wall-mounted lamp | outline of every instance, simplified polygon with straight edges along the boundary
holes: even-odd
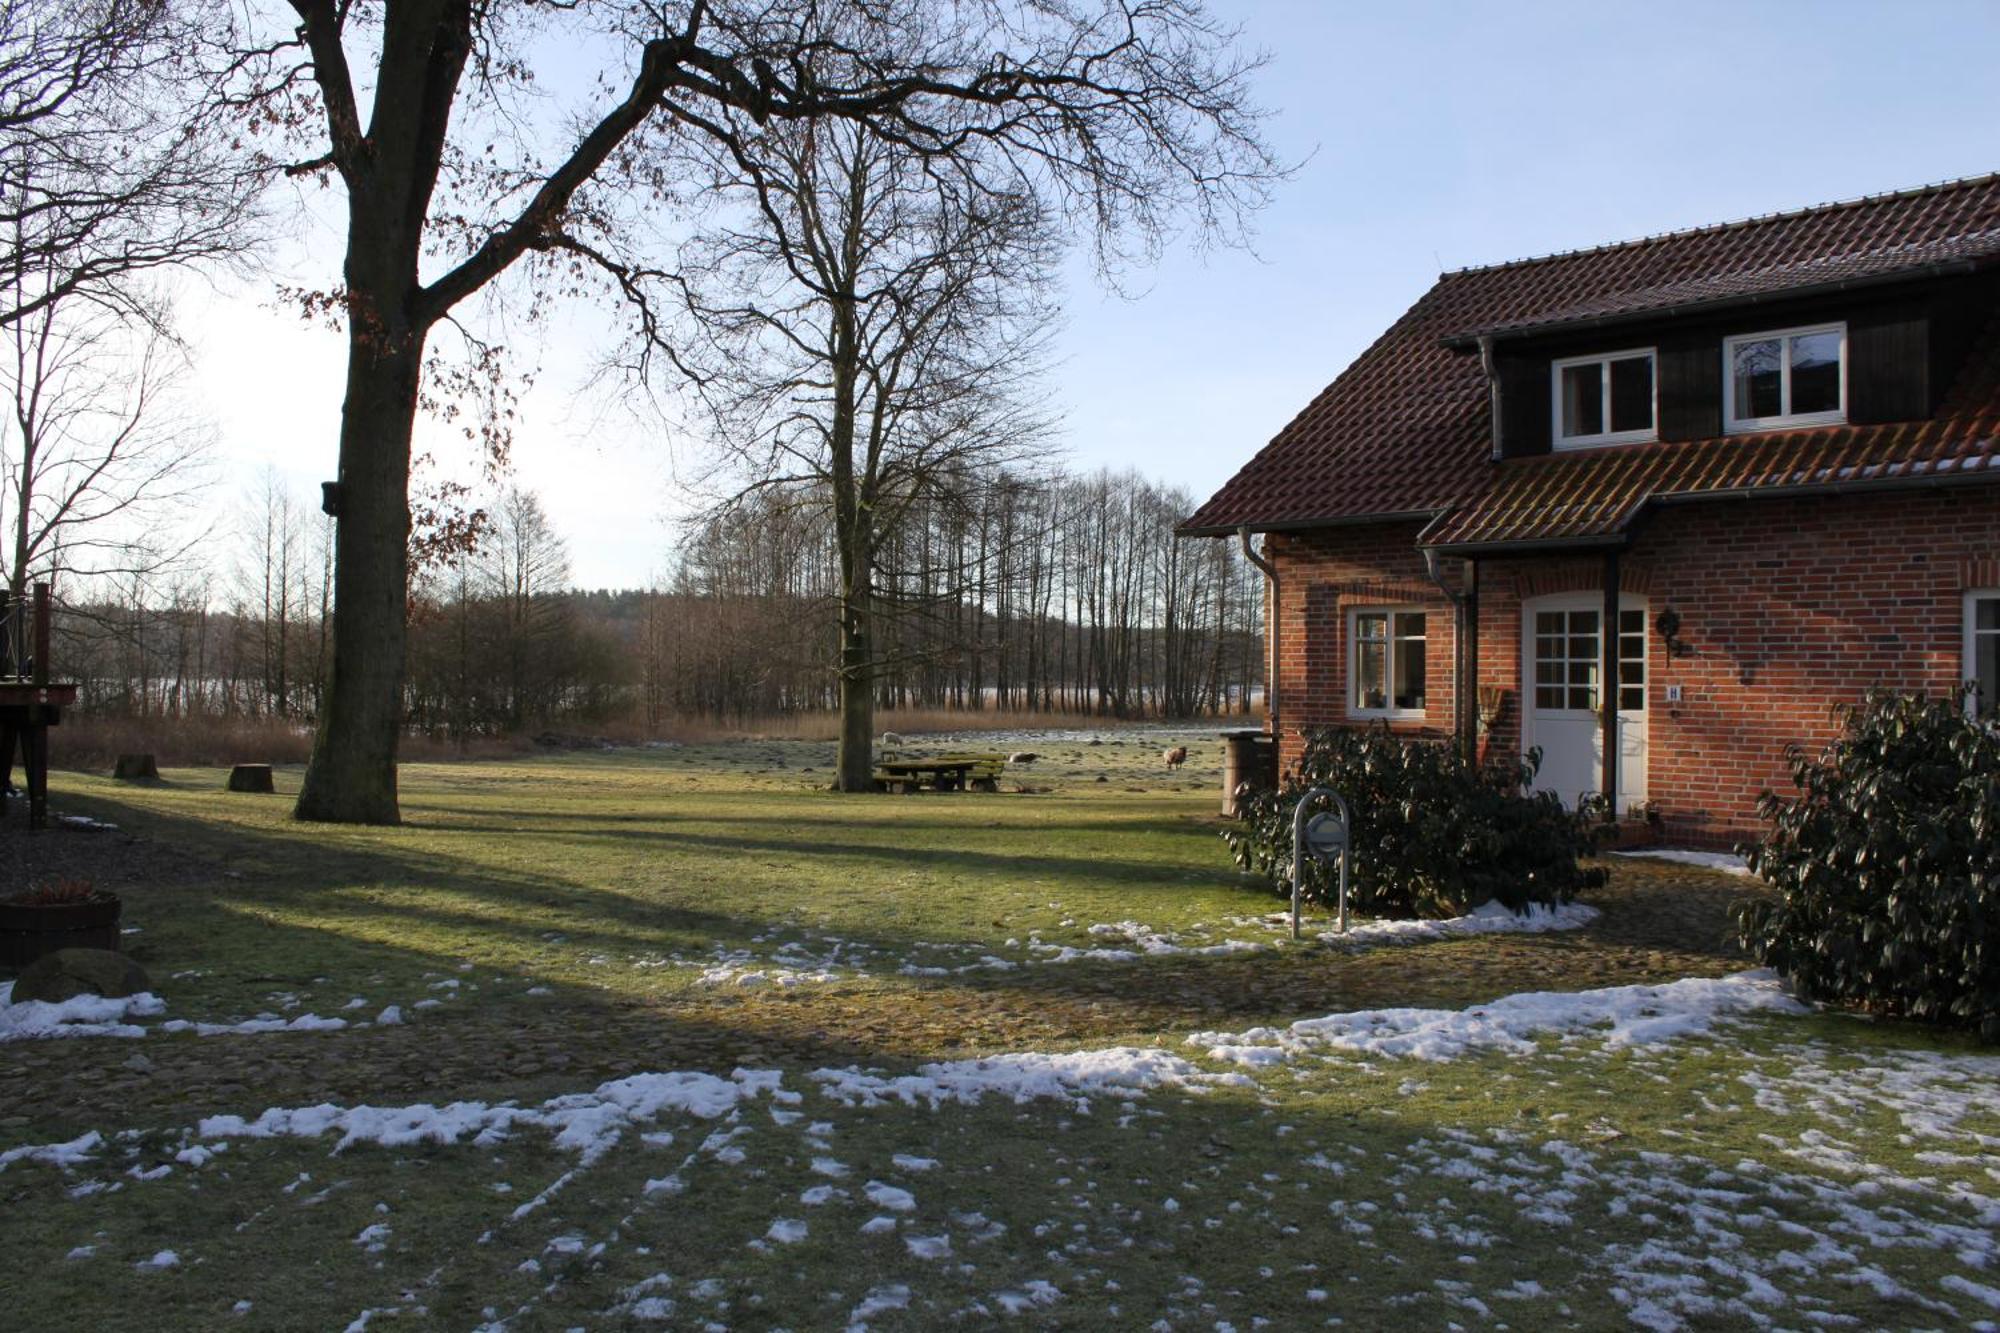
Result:
[[[1669,658],[1680,658],[1694,655],[1694,650],[1677,635],[1682,623],[1677,612],[1670,606],[1663,609],[1655,618],[1654,625],[1663,640]]]

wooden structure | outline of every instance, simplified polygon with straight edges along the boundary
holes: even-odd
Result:
[[[48,729],[59,723],[62,709],[75,701],[78,686],[50,681],[51,589],[48,583],[37,583],[33,589],[32,620],[25,614],[30,608],[0,591],[0,777],[11,783],[15,752],[20,752],[28,801],[30,830],[45,828],[47,820]]]
[[[269,794],[275,791],[272,766],[267,763],[247,763],[234,765],[227,780],[227,790],[232,792]]]
[[[961,754],[914,759],[881,760],[876,763],[873,778],[885,790],[909,793],[928,787],[938,791],[973,790],[991,792],[998,790],[998,778],[1005,764],[1005,757],[998,754]]]

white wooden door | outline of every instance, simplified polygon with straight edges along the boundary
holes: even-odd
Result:
[[[1556,792],[1566,804],[1574,806],[1583,796],[1600,790],[1601,721],[1600,702],[1602,596],[1593,593],[1550,596],[1529,601],[1523,611],[1523,751],[1539,745],[1543,756],[1535,787]],[[1618,619],[1618,719],[1619,741],[1618,806],[1621,813],[1646,798],[1647,756],[1646,692],[1647,608],[1645,598],[1623,595]]]

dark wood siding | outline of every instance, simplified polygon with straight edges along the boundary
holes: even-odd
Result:
[[[1959,376],[1978,337],[2000,313],[2000,289],[1994,274],[1983,274],[1938,290],[1931,303],[1931,325],[1928,350],[1929,413],[1935,413]]]
[[[1848,419],[1858,425],[1923,419],[1930,415],[1932,404],[1928,342],[1929,320],[1925,307],[1916,301],[1858,307],[1848,320]]]
[[[1500,457],[1510,458],[1549,453],[1551,445],[1551,359],[1546,356],[1502,356],[1495,358],[1500,388]]]
[[[1719,435],[1722,430],[1721,365],[1721,337],[1719,332],[1707,333],[1695,330],[1677,330],[1659,339],[1657,359],[1659,432],[1662,440],[1697,440]]]

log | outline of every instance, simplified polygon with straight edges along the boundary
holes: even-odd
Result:
[[[154,754],[121,754],[116,758],[113,777],[117,780],[126,781],[157,781],[160,776]]]
[[[238,764],[233,767],[228,779],[227,787],[230,792],[260,793],[274,793],[274,787],[272,766],[267,764]]]

